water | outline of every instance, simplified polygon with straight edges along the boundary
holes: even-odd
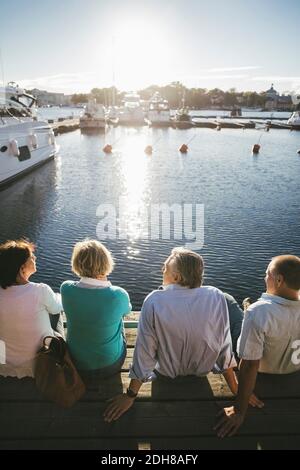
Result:
[[[205,283],[214,285],[232,294],[240,301],[247,296],[257,297],[264,289],[263,279],[266,266],[272,256],[283,253],[292,253],[300,255],[299,190],[300,158],[296,151],[300,148],[300,133],[283,130],[272,130],[268,133],[252,130],[224,129],[220,132],[208,129],[195,129],[183,130],[142,128],[138,130],[119,127],[110,130],[108,134],[82,135],[79,130],[56,138],[61,147],[59,157],[0,192],[0,241],[25,236],[37,243],[38,271],[31,280],[46,282],[57,291],[62,281],[76,278],[71,274],[70,261],[73,243],[86,237],[96,238],[96,227],[100,220],[96,213],[99,204],[108,203],[118,206],[120,196],[124,197],[128,205],[126,213],[129,221],[128,240],[107,240],[106,244],[113,253],[117,265],[111,277],[112,282],[122,286],[129,291],[135,309],[139,309],[146,294],[161,284],[161,265],[174,246],[183,245],[181,240],[149,240],[146,215],[136,213],[137,206],[158,203],[192,203],[204,204],[205,212],[204,246],[200,251],[206,263]],[[187,155],[181,155],[177,149],[182,143],[186,143],[192,138]],[[259,155],[253,157],[251,149],[261,136],[261,150]],[[104,144],[110,142],[114,147],[114,153],[106,156],[102,151]],[[149,143],[155,148],[152,156],[145,155],[144,148]]]

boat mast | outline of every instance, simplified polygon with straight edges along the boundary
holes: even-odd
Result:
[[[113,35],[112,38],[112,79],[113,83],[112,98],[112,106],[115,107],[115,70],[115,39]]]

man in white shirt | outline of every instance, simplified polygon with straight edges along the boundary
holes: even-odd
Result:
[[[267,269],[265,279],[267,290],[260,299],[249,307],[246,313],[238,346],[238,354],[241,359],[238,392],[235,405],[221,411],[222,415],[216,427],[219,437],[232,436],[236,432],[243,422],[246,414],[249,398],[255,387],[258,373],[282,375],[296,373],[300,370],[300,258],[292,255],[284,255],[273,258]],[[294,378],[298,380],[298,373]]]
[[[114,398],[104,414],[105,420],[109,422],[118,418],[131,407],[143,382],[151,380],[157,375],[172,378],[191,375],[198,376],[205,376],[213,370],[224,375],[233,392],[237,392],[237,383],[232,369],[236,364],[232,348],[228,310],[226,300],[222,292],[215,287],[207,286],[201,287],[203,275],[203,258],[198,254],[182,248],[175,248],[164,264],[163,273],[163,290],[156,290],[149,294],[145,300],[141,312],[132,366],[130,372],[131,382],[126,394]]]

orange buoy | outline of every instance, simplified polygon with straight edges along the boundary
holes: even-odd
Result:
[[[112,145],[108,144],[106,144],[103,148],[103,152],[108,154],[111,153],[112,153]]]
[[[180,152],[183,153],[187,153],[188,151],[188,146],[186,144],[182,144],[180,148],[179,149]]]
[[[153,149],[151,145],[147,145],[145,148],[144,152],[148,155],[151,155],[153,151]]]
[[[255,154],[258,154],[260,149],[260,145],[258,144],[254,144],[252,148],[252,152]]]

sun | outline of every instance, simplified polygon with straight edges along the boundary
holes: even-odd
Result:
[[[116,86],[122,89],[133,90],[147,86],[154,83],[159,84],[168,80],[168,63],[172,54],[172,48],[165,31],[158,25],[152,23],[137,19],[125,21],[115,26],[112,40],[113,46],[113,57],[115,73]]]

